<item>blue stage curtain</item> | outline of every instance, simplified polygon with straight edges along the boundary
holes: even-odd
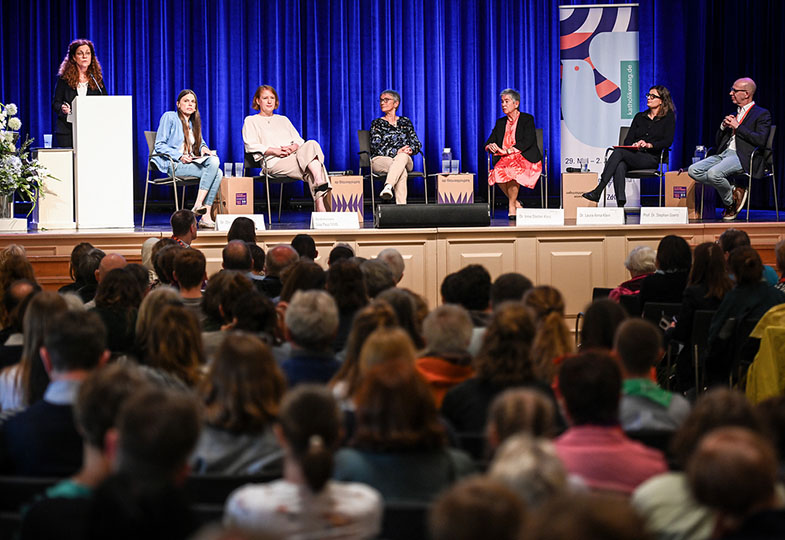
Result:
[[[366,128],[379,113],[378,94],[385,88],[397,89],[403,97],[399,113],[410,117],[424,143],[429,172],[439,170],[442,147],[449,146],[461,161],[461,169],[478,173],[478,196],[485,197],[486,161],[482,145],[500,112],[498,93],[509,86],[521,90],[521,109],[534,115],[549,151],[552,195],[559,189],[560,102],[558,4],[607,3],[594,0],[464,0],[106,0],[3,0],[0,28],[0,101],[18,103],[26,132],[37,139],[51,131],[51,100],[56,72],[70,39],[85,37],[94,41],[109,92],[134,96],[136,196],[141,199],[147,151],[143,130],[155,129],[162,112],[173,109],[177,92],[191,87],[198,96],[206,139],[224,161],[242,161],[241,127],[257,84],[275,85],[282,101],[278,112],[288,116],[304,137],[320,141],[331,170],[357,169],[357,130]],[[759,83],[758,102],[779,116],[775,99],[783,85],[785,1],[767,0],[740,2],[701,0],[641,0],[639,10],[641,95],[654,83],[669,87],[679,110],[671,167],[686,167],[695,144],[711,144],[719,120],[732,109],[726,91],[738,76],[749,75]],[[768,206],[771,192],[757,190],[754,205]],[[777,170],[785,175],[782,145],[777,143]],[[421,182],[411,195],[422,196]]]

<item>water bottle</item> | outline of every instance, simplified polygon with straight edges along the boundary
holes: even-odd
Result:
[[[442,154],[442,173],[447,174],[451,174],[452,156],[451,148],[445,147]]]
[[[701,145],[697,146],[696,146],[693,158],[692,157],[692,162],[695,163],[702,160],[706,158],[707,151],[705,147]]]

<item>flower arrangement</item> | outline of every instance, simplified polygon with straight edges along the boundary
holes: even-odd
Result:
[[[20,192],[25,199],[32,202],[34,209],[38,194],[43,194],[44,179],[53,178],[46,169],[35,159],[31,157],[29,149],[33,141],[28,136],[20,146],[16,146],[19,138],[19,134],[22,124],[17,116],[18,112],[16,105],[12,103],[5,105],[0,102],[0,196],[12,196],[16,191]]]

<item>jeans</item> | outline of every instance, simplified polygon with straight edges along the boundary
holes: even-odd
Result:
[[[691,165],[688,169],[689,176],[697,182],[714,187],[717,191],[726,207],[733,205],[732,187],[728,178],[743,171],[742,167],[735,150],[725,149],[722,153],[708,157]]]
[[[600,178],[600,182],[595,191],[601,192],[613,177],[615,191],[617,199],[617,205],[621,208],[626,202],[625,186],[626,174],[629,169],[637,170],[640,169],[657,169],[659,162],[657,157],[642,150],[636,151],[618,148],[613,150],[606,163]]]
[[[211,156],[203,164],[193,163],[177,163],[175,166],[175,173],[179,176],[192,176],[200,178],[199,190],[208,190],[204,203],[207,207],[213,204],[220,185],[223,174],[220,168],[220,162],[219,158],[215,156]]]

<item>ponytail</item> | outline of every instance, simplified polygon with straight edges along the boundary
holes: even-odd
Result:
[[[321,436],[316,434],[309,437],[308,447],[304,454],[300,457],[300,461],[305,479],[312,492],[319,493],[332,475],[334,462],[333,461],[333,454],[331,450],[325,447],[324,441]]]

